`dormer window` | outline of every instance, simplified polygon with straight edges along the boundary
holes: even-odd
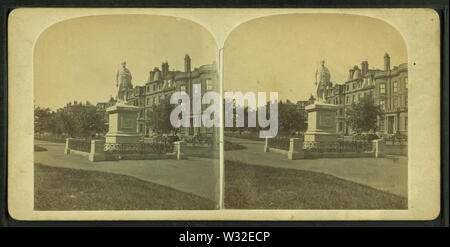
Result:
[[[380,94],[385,94],[385,85],[386,84],[382,83],[380,85]]]

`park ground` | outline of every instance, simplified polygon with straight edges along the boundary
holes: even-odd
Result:
[[[408,186],[407,179],[407,157],[369,158],[347,158],[288,160],[286,155],[271,152],[263,153],[264,142],[239,138],[225,137],[226,141],[243,145],[245,149],[230,151],[226,151],[224,156],[225,162],[225,195],[224,202],[225,208],[260,209],[407,209]]]
[[[132,209],[148,209],[214,209],[218,207],[218,160],[214,159],[197,157],[189,157],[185,160],[130,160],[90,162],[87,157],[76,155],[64,155],[64,143],[57,143],[41,141],[35,141],[36,146],[34,155],[35,169],[35,208],[41,210],[66,210]],[[75,204],[77,208],[72,208]]]
[[[48,166],[37,163],[35,165],[35,193],[34,198],[35,206],[35,210],[150,210],[196,210],[215,209],[217,204],[215,202],[190,193],[182,192],[169,187],[123,175],[119,175],[105,172],[78,170],[79,169],[61,168]]]
[[[407,157],[394,157],[379,159],[372,158],[288,160],[285,155],[263,152],[263,142],[226,137],[229,146],[237,146],[234,151],[225,151],[225,183],[224,204],[225,208],[259,209],[407,209]],[[36,141],[35,156],[35,210],[74,210],[127,209],[131,210],[172,209],[216,209],[218,204],[218,160],[200,157],[190,157],[186,160],[174,160],[140,161],[132,160],[110,161],[92,163],[85,157],[77,155],[63,155],[64,144],[40,141]]]

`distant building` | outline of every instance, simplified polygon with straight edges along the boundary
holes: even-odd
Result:
[[[346,116],[345,111],[345,85],[341,84],[336,84],[331,87],[332,88],[327,89],[326,94],[326,99],[327,103],[333,104],[338,106],[336,114],[336,132],[340,134],[344,134],[345,126],[345,120]]]
[[[103,113],[105,118],[107,124],[109,122],[108,113],[106,111],[107,108],[115,105],[116,103],[116,99],[115,99],[111,96],[109,101],[107,102],[103,102],[97,103],[96,108],[97,112],[99,112]]]
[[[372,97],[376,105],[380,106],[382,113],[378,120],[377,134],[393,134],[398,132],[407,136],[408,116],[408,69],[407,62],[391,68],[390,63],[390,56],[386,53],[384,56],[384,69],[369,69],[368,61],[362,61],[360,69],[356,64],[349,72],[349,76],[347,80],[344,84],[337,84],[327,89],[326,94],[326,99],[327,103],[338,105],[339,107],[337,114],[337,132],[346,135],[354,133],[346,123],[345,119],[346,113],[350,108],[353,103],[358,103],[363,97]]]
[[[138,106],[140,109],[138,116],[138,124],[137,129],[142,135],[149,136],[153,135],[154,131],[150,123],[150,112],[153,105],[158,104],[163,100],[170,97],[175,91],[182,91],[187,93],[192,101],[193,89],[192,84],[201,84],[201,95],[209,91],[218,91],[218,76],[216,63],[203,65],[198,68],[191,69],[191,60],[190,56],[186,54],[184,58],[184,70],[170,70],[168,61],[162,63],[160,68],[156,67],[149,72],[148,78],[144,85],[140,86],[136,86],[128,91],[126,95],[127,104]],[[180,135],[211,135],[215,133],[215,128],[202,127],[198,127],[180,128]],[[96,105],[98,109],[105,109],[110,106],[105,103],[100,103]],[[209,106],[202,104],[202,111]],[[192,127],[192,118],[191,125]]]
[[[57,109],[57,112],[70,113],[74,112],[84,107],[90,107],[95,108],[94,104],[93,106],[88,100],[84,105],[81,101],[79,102],[75,100],[72,104],[72,102],[67,103],[64,107]]]

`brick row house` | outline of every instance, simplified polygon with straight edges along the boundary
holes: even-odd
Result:
[[[326,90],[325,94],[327,103],[338,105],[336,131],[341,134],[348,135],[353,133],[350,127],[345,123],[346,113],[350,108],[353,103],[358,103],[363,97],[372,97],[375,104],[379,106],[382,112],[381,116],[377,119],[378,123],[377,134],[394,134],[398,132],[407,136],[408,126],[408,67],[407,63],[403,63],[397,66],[390,67],[390,56],[386,53],[384,56],[384,69],[369,69],[368,61],[361,61],[361,68],[356,65],[350,70],[348,79],[342,84],[336,84]]]
[[[193,96],[193,84],[201,84],[201,95],[209,91],[219,91],[217,65],[215,62],[211,64],[203,65],[197,68],[191,69],[191,58],[186,54],[184,61],[184,71],[176,70],[170,70],[168,61],[162,63],[160,68],[156,67],[149,72],[148,78],[144,85],[136,86],[128,91],[126,95],[127,104],[133,105],[140,108],[137,124],[137,131],[145,136],[153,136],[155,132],[150,123],[150,115],[153,105],[158,104],[167,98],[170,98],[173,93],[177,91],[187,92],[192,102]],[[192,118],[191,120],[191,127],[181,127],[178,133],[183,136],[184,135],[190,136],[197,135],[207,136],[216,135],[217,128],[196,127],[192,127]],[[202,113],[209,105],[202,104]],[[105,103],[99,103],[102,107]],[[192,106],[191,108],[191,119],[192,117]]]

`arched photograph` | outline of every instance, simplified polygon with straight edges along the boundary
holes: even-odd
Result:
[[[34,210],[201,210],[218,208],[219,202],[219,155],[218,128],[190,125],[195,115],[193,108],[187,114],[188,125],[172,126],[170,116],[176,105],[171,103],[172,95],[180,92],[194,100],[193,85],[200,86],[199,98],[208,92],[219,90],[216,41],[205,28],[194,22],[175,17],[148,15],[96,15],[65,20],[48,27],[39,37],[34,48],[34,101],[35,107],[34,140]],[[200,106],[206,108],[207,104]]]
[[[224,99],[239,103],[229,104],[237,120],[235,125],[224,126],[225,151],[224,207],[232,209],[408,209],[408,57],[406,44],[401,35],[393,26],[381,20],[364,16],[341,14],[283,14],[254,19],[237,26],[226,40],[224,51],[224,91],[243,92],[244,96]],[[267,96],[260,98],[246,92],[262,92]],[[244,118],[242,127],[237,127],[240,117]],[[261,136],[265,131],[270,131],[270,136]],[[263,108],[272,104],[277,107],[267,109]],[[267,120],[269,126],[260,126]],[[272,98],[272,92],[276,94],[277,98]],[[257,115],[259,125],[255,124]]]

